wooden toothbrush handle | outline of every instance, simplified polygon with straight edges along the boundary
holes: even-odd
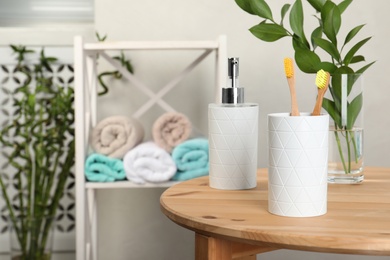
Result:
[[[291,102],[291,116],[300,116],[299,109],[298,110],[298,105],[296,97],[295,85],[295,81],[294,77],[290,77],[292,78],[287,78],[289,87],[290,88]]]
[[[319,92],[317,98],[316,103],[313,110],[312,115],[313,116],[319,116],[321,112],[322,105],[324,94],[323,92]]]

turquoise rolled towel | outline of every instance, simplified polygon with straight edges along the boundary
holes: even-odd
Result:
[[[97,182],[112,182],[118,180],[122,180],[126,178],[126,175],[124,169],[122,160],[114,158],[111,158],[101,154],[93,153],[86,159],[85,166],[85,175],[88,181]]]
[[[200,138],[196,138],[184,142],[175,147],[172,152],[172,157],[175,162],[177,167],[177,171],[172,180],[182,181],[204,176],[209,174],[209,144],[207,139]]]

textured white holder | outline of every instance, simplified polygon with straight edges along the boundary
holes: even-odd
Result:
[[[269,165],[268,172],[269,176],[268,191],[268,209],[270,213],[282,216],[295,217],[310,217],[324,215],[327,211],[327,181],[328,149],[329,115],[312,116],[308,113],[301,113],[301,116],[290,116],[289,113],[268,114],[268,134],[269,156]]]
[[[258,132],[258,104],[247,104],[238,105],[224,105],[210,104],[208,112],[209,124],[209,148],[210,168],[209,179],[210,187],[218,189],[229,190],[251,189],[257,186],[257,154]]]

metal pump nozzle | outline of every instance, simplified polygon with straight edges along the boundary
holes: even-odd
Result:
[[[244,103],[244,88],[239,87],[239,82],[238,78],[239,74],[239,58],[229,58],[228,61],[228,84],[227,88],[223,88],[222,91],[222,103],[227,104],[235,104]]]

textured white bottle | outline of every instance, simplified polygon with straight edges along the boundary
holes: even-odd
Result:
[[[222,104],[210,104],[208,111],[209,137],[209,158],[210,162],[209,185],[213,188],[227,190],[235,190],[250,189],[256,187],[257,182],[256,178],[257,168],[258,118],[258,105],[253,103],[245,103],[236,105]]]

